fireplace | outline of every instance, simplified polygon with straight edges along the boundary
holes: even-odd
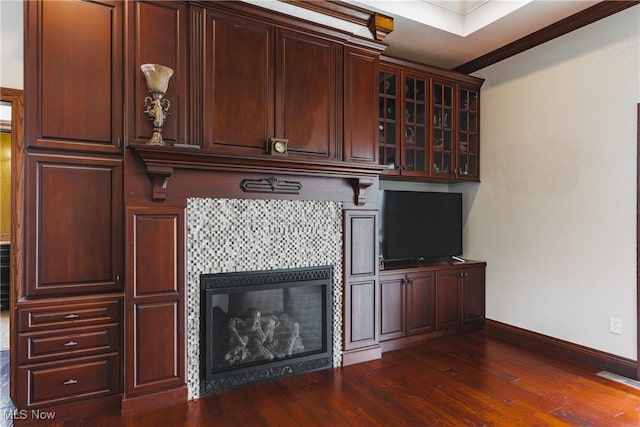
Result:
[[[201,339],[202,323],[206,321],[201,315],[201,276],[209,274],[246,273],[256,271],[274,271],[314,268],[318,266],[332,266],[332,281],[329,295],[332,299],[329,308],[331,312],[331,366],[340,367],[342,360],[343,298],[343,268],[342,203],[329,201],[297,200],[198,198],[189,198],[187,205],[187,265],[187,367],[189,399],[196,399],[206,394],[202,379],[206,377],[205,367],[201,365],[205,344]]]
[[[272,379],[332,367],[332,298],[331,293],[333,270],[330,266],[201,275],[201,342],[203,346],[201,353],[201,391],[205,394]]]

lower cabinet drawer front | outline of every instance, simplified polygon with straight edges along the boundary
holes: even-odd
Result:
[[[119,350],[119,325],[114,325],[107,327],[81,328],[81,330],[59,331],[52,333],[19,334],[19,341],[20,349],[19,354],[20,364],[25,364],[63,359],[102,353],[110,353]]]
[[[21,400],[27,402],[28,407],[49,406],[70,402],[70,401],[101,397],[118,393],[118,363],[117,354],[104,357],[74,359],[69,361],[23,367],[19,368],[19,375],[26,398]]]
[[[76,327],[102,323],[112,323],[120,321],[120,301],[112,301],[108,302],[77,304],[65,304],[58,306],[26,308],[19,309],[19,332],[23,332],[71,327]]]

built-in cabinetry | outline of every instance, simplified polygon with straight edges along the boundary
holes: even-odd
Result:
[[[365,210],[346,210],[344,216],[345,250],[344,258],[345,262],[345,292],[344,303],[346,315],[344,319],[344,343],[343,364],[348,365],[380,356],[378,324],[379,320],[378,309],[380,299],[378,284],[378,212]]]
[[[129,412],[186,400],[185,209],[189,197],[278,198],[288,200],[328,200],[342,203],[344,214],[344,291],[343,360],[346,365],[381,356],[380,340],[438,330],[437,306],[422,306],[422,301],[438,297],[438,268],[427,274],[405,271],[402,277],[378,282],[378,175],[389,161],[397,166],[389,173],[426,179],[477,179],[477,159],[477,109],[480,80],[391,60],[379,61],[383,43],[241,2],[123,1],[25,1],[25,116],[24,149],[16,150],[16,197],[20,237],[16,265],[21,268],[11,304],[15,327],[11,332],[11,394],[18,409],[55,407],[60,417],[116,407]],[[142,106],[148,93],[141,64],[158,63],[174,69],[166,96],[171,105],[162,136],[171,147],[148,147],[153,127]],[[288,155],[273,155],[268,149],[270,138],[288,139]],[[462,319],[481,318],[479,302],[463,304]],[[455,175],[437,176],[434,165],[439,154],[442,172],[449,163]],[[462,275],[460,296],[479,297],[479,290],[466,286]],[[441,148],[433,143],[446,130],[452,143]],[[401,301],[400,315],[391,311],[392,301]],[[433,94],[443,92],[441,102]]]
[[[25,2],[25,152],[19,151],[22,176],[18,177],[16,200],[25,201],[16,211],[24,213],[24,259],[17,263],[24,267],[24,282],[16,283],[12,305],[16,327],[12,328],[11,395],[18,409],[56,408],[61,417],[76,412],[79,404],[85,410],[119,407],[122,390],[122,304],[124,280],[123,212],[124,64],[125,2],[104,0],[92,2]]]
[[[468,180],[479,181],[479,140],[478,136],[479,116],[479,92],[482,80],[390,58],[381,58],[378,73],[378,129],[379,163],[389,168],[384,172],[388,175],[447,181]]]
[[[135,398],[161,391],[178,390],[186,396],[185,383],[185,332],[182,324],[185,318],[184,293],[185,272],[184,267],[184,208],[160,207],[131,207],[127,209],[127,281],[128,287],[125,293],[125,314],[127,321],[125,328],[125,364],[127,371],[135,374],[126,376],[123,412],[135,406]]]
[[[399,266],[386,269],[379,274],[380,303],[379,330],[382,349],[389,350],[423,339],[448,333],[457,333],[481,329],[484,323],[485,263],[476,261],[458,262],[446,262],[442,261],[415,266]]]
[[[385,272],[380,275],[380,340],[384,341],[433,331],[435,329],[434,316],[435,288],[434,284],[435,280],[434,270],[424,271],[396,272]]]
[[[18,336],[17,345],[18,363],[16,380],[20,383],[18,395],[13,398],[20,409],[27,409],[58,406],[84,400],[118,396],[121,388],[121,362],[120,358],[121,340],[121,299],[106,297],[63,298],[58,301],[38,301],[23,305],[17,311],[17,326]]]
[[[202,6],[190,6],[189,12],[192,28],[189,41],[191,90],[190,117],[207,119],[191,121],[190,139],[176,142],[193,145],[218,154],[267,157],[269,140],[275,138],[288,140],[288,157],[335,161],[350,161],[373,164],[377,163],[374,135],[375,118],[371,106],[375,96],[373,84],[380,45],[364,42],[362,47],[349,45],[344,34],[324,28],[321,33],[311,26],[276,20],[261,13],[248,14],[246,5],[218,1]],[[342,113],[348,109],[343,123]]]

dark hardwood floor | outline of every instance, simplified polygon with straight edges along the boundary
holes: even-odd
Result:
[[[105,414],[92,418],[54,422],[50,425],[68,427],[97,426],[396,426],[640,426],[640,390],[597,376],[597,370],[587,366],[546,357],[497,340],[482,332],[462,336],[438,338],[416,346],[385,353],[383,359],[338,369],[321,371],[230,391],[172,407],[123,417],[116,414]]]

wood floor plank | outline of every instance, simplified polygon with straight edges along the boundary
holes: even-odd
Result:
[[[60,427],[147,426],[180,427],[217,426],[270,426],[279,427],[298,426],[365,427],[386,426],[485,426],[505,427],[522,426],[640,426],[640,390],[597,376],[598,370],[588,366],[548,357],[501,341],[480,332],[459,336],[440,337],[415,346],[385,353],[382,359],[341,368],[309,373],[208,396],[180,405],[132,415],[106,414],[90,418],[60,421],[55,425]]]

